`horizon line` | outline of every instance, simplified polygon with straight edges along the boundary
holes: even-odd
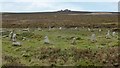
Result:
[[[58,10],[59,11],[0,11],[0,13],[41,13],[44,12],[42,13],[47,12],[64,12],[66,11],[62,11]],[[87,11],[83,10],[85,11],[81,10],[82,11],[76,10],[71,10],[68,12],[120,12],[120,11],[88,11],[86,10]]]

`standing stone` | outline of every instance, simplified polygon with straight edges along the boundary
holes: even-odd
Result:
[[[90,27],[89,29],[88,27],[88,31],[91,31]]]
[[[13,33],[12,40],[14,42],[16,42],[16,35],[17,34]]]
[[[62,28],[63,27],[58,28],[61,30]]]
[[[106,35],[106,38],[109,39],[110,39],[110,31],[109,29]]]
[[[46,38],[44,40],[44,44],[49,44],[50,43],[49,40],[48,36],[43,37]]]
[[[116,34],[116,32],[112,32],[112,36],[115,36]]]
[[[77,28],[78,27],[75,27],[75,31]]]
[[[97,41],[96,38],[95,34],[92,34],[91,38],[91,42],[96,42]]]
[[[10,40],[12,40],[13,32],[12,30],[9,35]]]

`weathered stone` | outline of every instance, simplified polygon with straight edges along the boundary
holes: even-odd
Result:
[[[44,43],[45,44],[49,44],[50,42],[48,36],[45,36]]]
[[[97,41],[96,38],[95,34],[92,34],[91,38],[91,42],[96,42]]]
[[[15,46],[21,46],[21,43],[19,42],[13,42],[12,45]]]

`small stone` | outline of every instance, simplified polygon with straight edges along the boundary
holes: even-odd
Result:
[[[22,30],[25,31],[29,32],[31,30],[28,28]]]
[[[103,30],[99,29],[99,33],[100,32]]]
[[[40,28],[38,28],[38,31],[42,31],[42,29]]]
[[[23,54],[22,57],[29,57],[31,55],[27,54]]]
[[[13,42],[12,45],[15,46],[21,46],[21,43],[19,42]]]

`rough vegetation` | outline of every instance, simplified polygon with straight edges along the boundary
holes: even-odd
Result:
[[[33,13],[2,13],[2,26],[3,30],[0,33],[2,36],[0,35],[1,40],[2,38],[2,59],[3,63],[2,66],[6,68],[8,66],[59,66],[111,66],[120,68],[119,67],[119,61],[120,57],[119,48],[120,47],[119,42],[119,33],[120,29],[118,26],[118,19],[120,18],[117,13],[105,13],[99,14],[101,13],[81,12],[70,12],[72,11],[67,12],[61,11],[63,12]],[[9,33],[14,29],[17,36],[17,41],[22,45],[20,46],[12,46],[12,42],[9,37]],[[46,35],[49,39],[50,44],[44,44],[44,38]],[[95,42],[91,42],[91,38],[90,40],[92,34],[95,34],[96,41]],[[109,29],[110,31],[110,38],[105,38],[108,31]],[[112,36],[112,31],[116,32],[116,36]],[[28,31],[26,29],[23,31],[24,27],[25,28],[31,29]]]
[[[3,52],[2,50],[3,56],[2,54],[3,60],[3,66],[111,66],[118,67],[119,63],[118,62],[120,58],[120,54],[118,50],[119,46],[118,41],[118,35],[117,33],[115,37],[111,37],[110,39],[106,39],[105,36],[108,29],[102,29],[102,30],[100,33],[97,28],[93,31],[92,32],[87,30],[86,28],[78,28],[78,30],[72,29],[64,29],[60,30],[56,28],[56,29],[49,30],[47,29],[43,29],[43,31],[38,31],[36,28],[35,30],[31,29],[31,31],[27,33],[28,32],[23,32],[22,29],[18,29],[20,28],[14,30],[17,34],[17,41],[18,41],[22,42],[22,46],[12,46],[12,42],[8,39],[9,32],[7,32],[3,34],[2,42]],[[94,33],[96,34],[97,42],[93,43],[90,41],[90,37],[92,33]],[[53,44],[44,44],[44,37],[47,35],[49,37],[50,41]],[[76,44],[74,45],[71,44],[72,38],[73,38],[76,37]],[[21,37],[26,37],[26,40],[22,40]],[[11,29],[2,29],[8,31],[13,30]]]
[[[7,28],[28,28],[26,27],[32,28],[41,27],[43,28],[51,26],[52,27],[60,27],[60,26],[69,28],[74,27],[84,27],[82,26],[87,27],[93,27],[91,28],[95,27],[97,28],[98,27],[109,27],[107,28],[113,27],[117,27],[118,25],[118,13],[114,13],[108,14],[107,13],[99,15],[98,13],[98,15],[89,13],[69,13],[71,12],[64,13],[56,12],[52,12],[50,13],[3,13],[2,16],[2,27]]]

